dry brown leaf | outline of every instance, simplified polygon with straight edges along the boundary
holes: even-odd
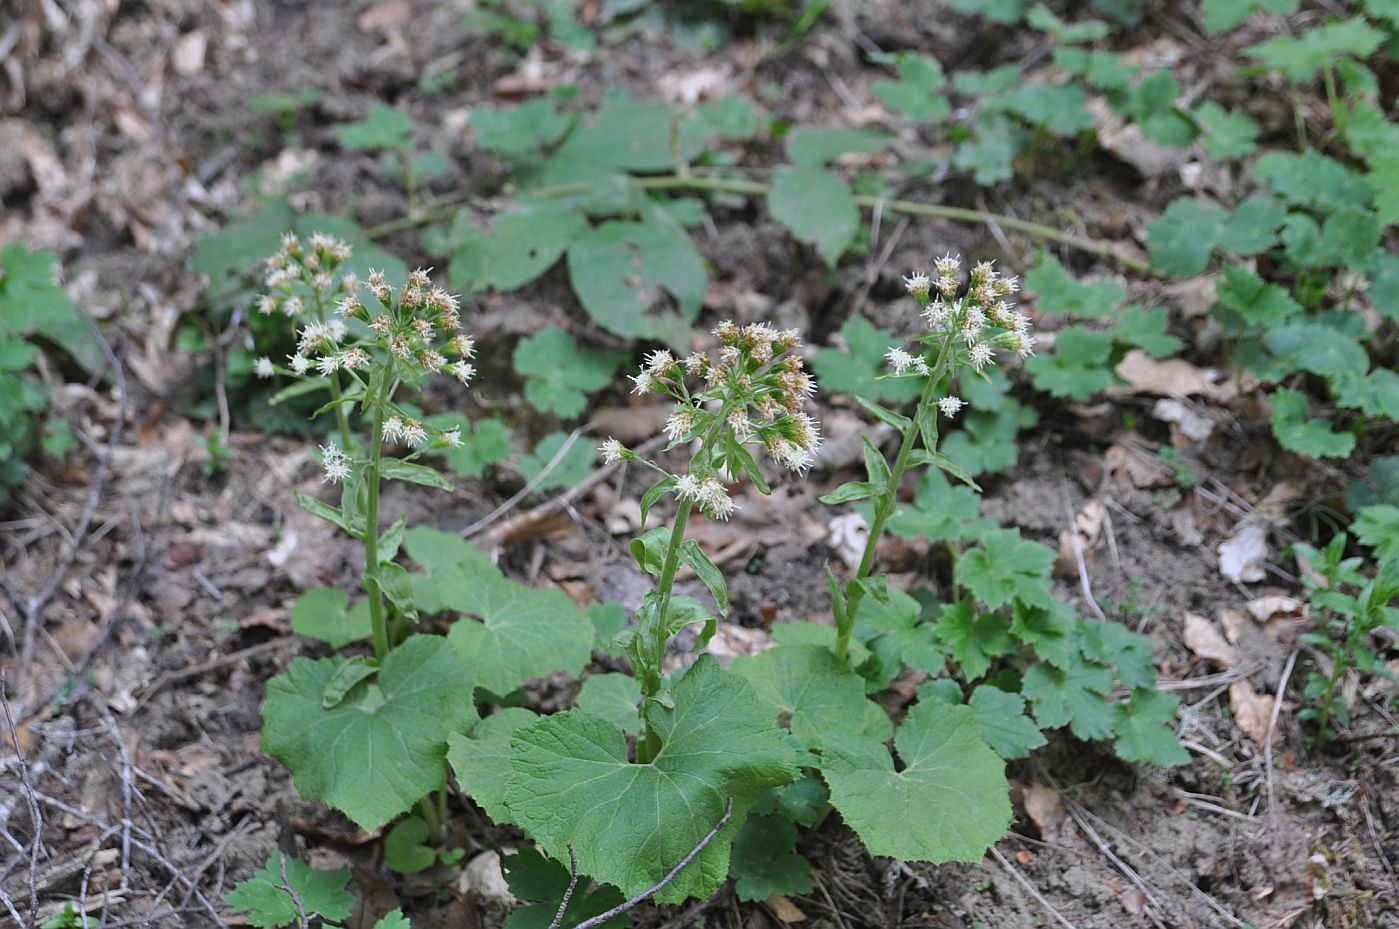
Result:
[[[1240,644],[1249,627],[1249,622],[1246,614],[1241,611],[1232,609],[1220,609],[1218,613],[1219,621],[1229,642],[1236,646]]]
[[[1134,915],[1140,914],[1145,910],[1146,898],[1142,891],[1136,887],[1127,887],[1120,893],[1119,899],[1125,910]]]
[[[1100,501],[1095,499],[1089,501],[1075,517],[1072,531],[1066,530],[1060,533],[1058,556],[1054,572],[1060,576],[1077,576],[1078,552],[1082,552],[1086,561],[1099,541],[1107,512],[1105,505]],[[1074,542],[1075,534],[1079,538],[1077,551]]]
[[[1182,401],[1172,398],[1162,398],[1154,405],[1152,413],[1154,419],[1172,424],[1173,444],[1178,444],[1177,437],[1182,437],[1190,443],[1198,443],[1206,441],[1214,431],[1215,425],[1213,420],[1198,413]]]
[[[1039,784],[1030,784],[1023,789],[1022,798],[1026,813],[1039,832],[1043,840],[1052,844],[1057,844],[1068,837],[1065,826],[1067,819],[1067,813],[1059,793],[1053,789]]]
[[[1236,724],[1261,749],[1265,744],[1274,706],[1274,697],[1256,692],[1247,680],[1239,680],[1231,684],[1229,693],[1231,705]]]
[[[787,897],[774,890],[764,903],[775,918],[786,925],[806,920],[806,915]]]
[[[1120,395],[1136,393],[1145,393],[1169,396],[1211,396],[1216,391],[1206,371],[1182,359],[1169,359],[1159,360],[1138,349],[1131,349],[1115,367],[1116,373],[1126,381],[1129,386],[1111,388],[1107,393]]]
[[[1194,613],[1186,613],[1184,620],[1184,640],[1187,647],[1196,655],[1227,667],[1232,667],[1238,664],[1238,655],[1213,622],[1206,618]]]
[[[1248,601],[1245,605],[1247,611],[1258,622],[1266,623],[1275,617],[1280,616],[1291,618],[1305,617],[1308,610],[1308,604],[1298,598],[1280,594],[1270,594]]]
[[[1140,127],[1121,118],[1112,111],[1104,98],[1099,97],[1089,101],[1087,108],[1093,119],[1100,146],[1115,157],[1136,169],[1139,174],[1148,179],[1161,177],[1178,169],[1188,158],[1188,150],[1165,146],[1146,139]]]
[[[776,644],[772,637],[766,630],[754,629],[727,622],[719,622],[705,650],[719,659],[720,664],[726,666],[732,658],[750,656],[762,653]]]
[[[1219,546],[1219,570],[1226,579],[1236,583],[1255,582],[1263,580],[1265,576],[1264,564],[1269,554],[1266,529],[1256,524],[1248,524],[1239,528],[1232,537]]]
[[[386,35],[400,30],[407,22],[412,13],[411,4],[406,0],[389,0],[369,6],[357,19],[357,28],[364,33],[377,32]]]
[[[1122,442],[1109,448],[1103,457],[1110,473],[1124,475],[1137,489],[1155,489],[1175,485],[1175,477],[1173,469],[1157,455],[1149,452],[1143,447],[1141,437],[1134,433],[1128,433]]]
[[[196,29],[180,37],[174,44],[171,50],[171,64],[174,71],[181,76],[192,76],[203,71],[208,44],[207,38],[202,31]]]
[[[853,569],[860,564],[869,534],[869,528],[860,514],[852,512],[832,518],[827,524],[829,532],[826,542],[847,566]]]

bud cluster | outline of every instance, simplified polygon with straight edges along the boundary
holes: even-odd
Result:
[[[675,478],[674,491],[681,499],[694,504],[712,518],[727,519],[735,508],[719,475],[723,471],[736,480],[748,455],[741,446],[761,445],[776,462],[793,471],[803,472],[811,466],[820,443],[819,423],[806,413],[806,403],[817,387],[797,351],[803,343],[797,330],[777,331],[763,322],[744,326],[725,321],[712,331],[721,346],[712,354],[695,352],[681,358],[664,349],[651,353],[639,373],[631,377],[636,394],[662,393],[676,400],[676,405],[664,428],[672,446],[697,439],[700,445],[688,473]],[[600,447],[605,462],[636,457],[611,438]]]
[[[311,235],[304,245],[296,234],[288,232],[282,236],[279,250],[267,260],[267,270],[264,280],[265,293],[258,299],[257,310],[264,315],[279,313],[298,320],[312,310],[307,301],[327,301],[337,292],[352,292],[359,289],[359,281],[353,273],[336,274],[337,269],[352,256],[350,246],[335,237],[318,233]]]
[[[458,298],[434,285],[425,269],[414,270],[401,288],[395,288],[381,271],[372,271],[363,283],[350,272],[334,278],[335,271],[352,256],[348,245],[328,235],[312,234],[304,245],[294,234],[284,235],[278,252],[268,260],[267,291],[258,303],[263,313],[281,312],[298,321],[296,350],[281,369],[265,356],[256,360],[253,371],[264,379],[279,373],[337,379],[342,373],[367,391],[369,370],[381,366],[389,382],[421,383],[428,375],[445,374],[466,386],[476,372],[471,360],[477,351],[472,337],[462,332]],[[425,450],[428,446],[457,447],[462,443],[459,431],[436,432],[387,401],[379,439]],[[326,480],[338,482],[349,476],[351,459],[336,445],[321,450]]]
[[[918,302],[931,334],[916,340],[935,349],[934,357],[946,351],[948,367],[953,373],[960,364],[979,373],[995,363],[995,349],[1009,349],[1022,358],[1032,355],[1035,342],[1029,318],[1018,312],[1007,299],[1019,290],[1018,279],[998,274],[991,262],[980,262],[971,269],[969,287],[961,297],[961,260],[948,254],[935,262],[935,277],[918,272],[903,279],[906,289]],[[900,346],[889,350],[885,357],[894,376],[929,376],[934,373],[924,351],[909,352]],[[965,404],[960,398],[948,396],[939,401],[939,408],[946,416],[954,416]]]

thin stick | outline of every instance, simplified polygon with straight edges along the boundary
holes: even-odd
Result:
[[[531,493],[557,468],[587,426],[573,430],[558,450],[539,472],[531,479],[515,494],[497,507],[493,511],[462,530],[460,534],[462,538],[469,538],[510,510]]]
[[[529,510],[502,523],[485,536],[491,549],[516,535],[521,529],[538,523],[569,506],[593,488],[607,480],[612,474],[622,467],[622,461],[597,468],[590,476],[556,497],[552,498]],[[634,450],[637,455],[643,457],[662,447],[668,438],[663,435],[649,440]],[[477,534],[489,523],[483,520],[463,530],[461,534],[465,539]]]
[[[155,836],[132,823],[132,846],[149,855],[173,877],[186,886],[215,924],[222,929],[229,929],[228,925],[219,914],[217,910],[193,881],[187,877],[155,847]],[[120,831],[120,826],[112,826],[76,807],[36,790],[33,797],[43,804],[103,830],[108,834],[115,834]]]
[[[573,844],[569,842],[566,847],[570,858],[570,881],[554,918],[547,929],[558,929],[570,903],[578,881],[578,874],[577,861]]]
[[[726,800],[725,812],[719,821],[673,869],[655,885],[640,894],[609,910],[578,924],[572,929],[591,929],[604,923],[618,915],[628,911],[663,889],[677,877],[682,870],[701,853],[730,820],[733,810],[733,801],[731,797]],[[558,920],[562,917],[562,912],[551,925],[549,929],[558,929]],[[577,877],[575,860],[574,879]]]
[[[6,684],[3,669],[0,669],[0,701],[16,755],[21,783],[29,805],[33,828],[30,852],[30,862],[28,878],[30,901],[30,920],[32,925],[38,926],[38,861],[42,846],[44,823],[34,789],[29,780],[28,770],[6,692]]]
[[[1269,818],[1271,822],[1274,815],[1274,799],[1272,753],[1273,736],[1279,717],[1287,686],[1299,653],[1295,649],[1288,657],[1276,694],[1268,728],[1265,735],[1264,751],[1265,779]]]
[[[287,854],[279,852],[280,869],[283,882],[281,889],[285,890],[292,898],[299,916],[301,929],[311,929],[301,896],[290,884],[287,866]]]
[[[996,847],[992,846],[989,851],[1003,867],[1010,874],[1066,929],[1078,929],[1075,925],[1069,921],[1031,884],[1029,880],[1016,869],[1011,864]]]
[[[1081,590],[1086,601],[1100,620],[1106,623],[1108,619],[1098,604],[1093,594],[1089,578],[1083,549],[1075,519],[1073,510],[1067,495],[1067,488],[1064,488],[1064,503],[1069,522],[1068,529],[1076,560]]]

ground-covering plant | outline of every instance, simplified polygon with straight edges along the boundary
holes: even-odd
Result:
[[[843,585],[830,575],[836,628],[797,623],[775,629],[776,647],[723,669],[707,654],[687,666],[667,661],[678,640],[702,648],[718,622],[709,605],[674,591],[681,566],[694,570],[721,616],[729,612],[725,577],[685,530],[692,518],[729,519],[738,481],[771,492],[753,448],[798,475],[810,468],[821,436],[804,407],[817,384],[800,359],[800,335],[758,323],[718,325],[716,353],[654,351],[632,380],[635,394],[663,394],[676,404],[665,425],[669,459],[684,448],[686,463],[674,470],[608,439],[601,450],[605,462],[633,462],[659,475],[641,499],[642,523],[664,498],[675,498],[674,518],[631,543],[639,567],[657,581],[629,626],[618,609],[599,604],[585,617],[559,591],[530,589],[509,581],[473,546],[438,530],[379,521],[380,486],[393,479],[450,491],[451,484],[419,458],[461,444],[457,429],[436,430],[400,395],[438,374],[469,381],[474,344],[460,332],[456,301],[417,270],[397,289],[381,274],[334,277],[348,247],[329,236],[287,237],[270,262],[262,308],[298,319],[297,348],[284,367],[260,358],[259,373],[296,376],[295,392],[325,392],[337,439],[320,448],[325,481],[341,485],[339,506],[302,495],[303,506],[360,540],[366,553],[362,604],[335,588],[307,591],[292,608],[292,629],[341,647],[369,637],[373,653],[298,660],[269,684],[263,747],[289,766],[298,789],[372,830],[412,810],[386,833],[389,865],[406,872],[457,864],[460,855],[437,848],[447,810],[447,762],[460,788],[497,821],[519,826],[548,857],[634,901],[652,893],[662,903],[708,894],[732,874],[746,899],[809,886],[808,868],[793,847],[798,830],[837,810],[875,854],[925,861],[974,860],[1003,833],[1010,816],[1003,758],[1021,757],[1045,741],[1041,730],[1066,725],[1084,739],[1112,739],[1123,758],[1170,765],[1181,753],[1166,725],[1175,701],[1154,691],[1148,643],[1114,624],[1084,622],[1049,593],[1051,550],[977,519],[972,477],[939,449],[939,421],[962,414],[964,391],[993,368],[998,351],[1032,354],[1030,323],[1006,300],[1019,286],[980,263],[961,297],[958,260],[941,259],[934,276],[908,279],[929,329],[912,350],[888,349],[889,379],[918,387],[912,417],[862,397],[859,403],[901,434],[894,464],[866,441],[867,480],[846,484],[824,499],[833,504],[869,501],[870,538],[858,568]],[[925,605],[873,573],[875,549],[885,528],[934,536],[954,558],[951,596]],[[589,676],[572,710],[540,716],[510,697],[525,681],[557,672],[579,675],[595,646],[628,658],[632,673]],[[908,668],[931,678],[899,726],[871,697]],[[305,283],[340,295],[332,319],[306,299],[285,309]],[[922,468],[929,472],[911,510],[896,503],[903,476]],[[352,413],[371,425],[366,438],[355,438]],[[612,898],[602,895],[589,908],[601,912]]]
[[[674,518],[632,541],[640,569],[657,580],[631,624],[615,604],[579,612],[561,592],[520,586],[459,538],[428,528],[378,525],[379,484],[398,479],[450,491],[427,455],[470,477],[510,455],[510,430],[499,420],[423,414],[404,396],[435,372],[470,379],[470,344],[455,334],[455,303],[419,272],[370,275],[323,260],[324,245],[289,239],[274,261],[250,345],[276,344],[278,311],[305,323],[285,353],[249,353],[243,371],[297,376],[278,404],[325,393],[337,440],[321,449],[328,480],[344,482],[339,505],[302,501],[365,545],[364,600],[333,588],[306,592],[292,610],[292,627],[340,649],[370,638],[374,654],[298,661],[268,691],[266,747],[290,766],[299,788],[369,829],[386,826],[387,863],[401,872],[455,867],[460,855],[441,846],[450,765],[462,794],[539,844],[513,858],[511,883],[539,921],[584,878],[562,915],[567,925],[652,893],[664,903],[708,893],[731,876],[743,900],[810,890],[810,868],[794,849],[798,833],[836,810],[875,854],[932,862],[975,859],[1002,834],[1009,817],[1003,761],[1025,757],[1060,726],[1085,740],[1110,741],[1121,759],[1167,766],[1186,759],[1169,726],[1177,701],[1156,689],[1149,642],[1117,623],[1086,620],[1051,593],[1052,550],[980,516],[977,476],[1014,466],[1017,430],[1036,421],[995,362],[1017,353],[1034,388],[1079,402],[1121,382],[1112,369],[1133,348],[1162,359],[1182,349],[1164,310],[1131,305],[1119,280],[1080,281],[1047,253],[1025,277],[1040,319],[1055,328],[1052,347],[1036,355],[1028,319],[1009,304],[1019,284],[978,263],[965,284],[955,258],[906,279],[928,328],[908,347],[858,315],[841,327],[844,348],[817,350],[811,365],[826,390],[849,395],[900,439],[891,460],[867,441],[864,476],[822,499],[858,508],[870,532],[850,577],[829,576],[835,628],[795,622],[775,627],[776,648],[721,669],[707,656],[686,666],[675,653],[703,645],[729,607],[724,577],[685,530],[693,519],[727,519],[741,483],[769,491],[757,450],[794,472],[806,471],[819,437],[802,404],[816,382],[798,363],[798,335],[758,325],[718,327],[718,354],[689,353],[707,274],[689,233],[713,207],[750,196],[831,268],[868,243],[862,208],[985,222],[985,212],[897,199],[888,174],[853,174],[843,156],[884,152],[893,137],[879,132],[782,127],[736,98],[674,108],[613,95],[594,111],[571,111],[566,90],[521,106],[473,112],[478,147],[508,163],[511,183],[491,214],[431,205],[376,233],[452,218],[423,242],[450,260],[451,283],[468,291],[515,290],[562,262],[585,313],[612,337],[663,343],[633,380],[636,392],[674,399],[666,452],[652,461],[609,441],[602,456],[655,471],[641,518],[673,496]],[[1186,196],[1148,228],[1153,268],[1171,277],[1197,276],[1221,256],[1214,314],[1234,363],[1269,386],[1275,435],[1286,449],[1337,458],[1377,444],[1398,409],[1399,378],[1371,358],[1399,317],[1399,274],[1382,244],[1396,207],[1388,191],[1394,138],[1365,59],[1383,44],[1382,12],[1326,25],[1249,50],[1262,68],[1326,86],[1334,126],[1325,137],[1251,161],[1257,192],[1228,207]],[[882,103],[955,145],[951,166],[989,187],[1062,153],[1078,158],[1093,145],[1090,95],[1160,146],[1195,146],[1222,163],[1254,156],[1260,127],[1160,71],[1146,72],[1092,46],[1113,28],[1098,20],[1065,21],[1044,4],[961,3],[1051,36],[1055,70],[1048,84],[1025,84],[1017,67],[945,75],[938,61],[909,52],[887,57],[891,77],[873,88]],[[1308,678],[1309,719],[1322,743],[1346,722],[1338,684],[1351,669],[1378,669],[1372,633],[1393,621],[1399,509],[1369,500],[1352,532],[1381,560],[1374,577],[1346,556],[1346,537],[1302,554],[1316,565],[1314,645],[1328,657]],[[623,356],[580,346],[561,328],[524,337],[512,355],[528,403],[542,413],[571,420],[610,382]],[[628,660],[632,673],[588,674],[572,710],[541,717],[516,692],[531,678],[582,672],[594,648]],[[537,492],[579,481],[593,464],[588,446],[559,431],[538,442],[519,468]],[[874,568],[885,532],[932,542],[928,589],[897,591]],[[392,151],[407,164],[412,120],[383,107],[339,133],[343,146]],[[248,295],[233,277],[236,236],[200,249],[204,268],[234,285],[230,308]],[[1256,8],[1279,11],[1290,3],[1207,2],[1206,31],[1230,29]],[[1105,257],[1109,248],[1038,224],[995,216],[1004,226]],[[890,713],[871,698],[908,673],[925,678],[911,707]],[[737,166],[764,139],[781,140],[788,163],[758,174]],[[701,579],[714,605],[674,593],[682,567]],[[1338,423],[1311,416],[1318,391],[1346,413]],[[1103,16],[1130,20],[1134,3],[1101,3]],[[552,29],[572,7],[556,3],[546,17]],[[936,822],[909,830],[911,809]],[[1380,317],[1357,311],[1361,292]]]
[[[987,375],[1000,351],[1028,358],[1035,348],[1030,321],[1009,304],[1019,285],[984,262],[973,267],[964,292],[959,261],[950,256],[938,261],[933,275],[915,274],[906,280],[927,327],[911,348],[892,346],[886,356],[892,377],[921,388],[910,417],[858,395],[859,404],[900,433],[899,447],[892,464],[866,441],[866,480],[844,484],[822,500],[834,504],[861,502],[870,530],[855,576],[841,587],[832,579],[837,658],[858,668],[873,690],[881,689],[907,667],[932,676],[919,698],[966,704],[981,736],[1005,758],[1019,758],[1046,742],[1041,731],[1067,726],[1078,738],[1110,740],[1121,758],[1166,766],[1186,760],[1166,722],[1174,716],[1176,700],[1156,690],[1149,642],[1116,623],[1084,620],[1051,593],[1050,574],[1056,552],[978,516],[977,487],[968,471],[940,448],[940,424],[966,413],[967,397],[995,393]],[[872,571],[877,545],[886,530],[945,548],[949,558],[948,595],[917,598],[892,589]],[[899,506],[897,496],[905,474],[926,471],[911,506]],[[1131,695],[1125,700],[1108,699],[1115,686]]]
[[[1377,647],[1375,633],[1380,630],[1399,631],[1399,609],[1390,605],[1399,594],[1399,552],[1394,551],[1399,535],[1399,520],[1385,527],[1383,520],[1387,515],[1379,506],[1364,510],[1354,526],[1362,541],[1376,549],[1377,565],[1368,570],[1363,557],[1346,555],[1348,538],[1345,533],[1336,534],[1322,550],[1300,543],[1293,550],[1305,569],[1302,582],[1308,587],[1314,630],[1303,635],[1301,640],[1313,646],[1325,657],[1308,674],[1302,691],[1311,704],[1297,713],[1298,719],[1311,724],[1314,741],[1323,746],[1350,722],[1349,706],[1340,686],[1349,674],[1356,671],[1392,678]]]
[[[333,237],[315,234],[305,243],[288,233],[269,265],[261,311],[286,315],[299,324],[296,350],[282,367],[264,357],[254,364],[259,375],[289,374],[299,380],[292,389],[330,395],[322,410],[335,414],[334,438],[320,449],[325,481],[342,488],[338,506],[299,494],[303,506],[363,543],[365,606],[350,611],[348,594],[331,589],[309,591],[293,609],[292,628],[339,645],[369,636],[374,655],[298,660],[269,684],[263,747],[288,765],[302,794],[334,805],[366,828],[374,828],[445,786],[444,754],[447,733],[475,718],[471,668],[446,636],[413,633],[418,614],[407,572],[396,560],[404,542],[405,520],[381,527],[379,499],[385,481],[404,481],[450,491],[451,485],[438,471],[416,461],[431,449],[457,446],[461,434],[428,426],[399,401],[401,390],[420,390],[430,376],[446,376],[466,384],[473,374],[474,341],[461,331],[457,300],[418,270],[397,288],[379,271],[360,282],[354,275],[333,276],[349,255],[349,246]],[[357,440],[349,424],[353,411],[371,425],[366,438]],[[441,802],[422,804],[422,818],[436,828]],[[332,316],[326,317],[330,294],[340,294]],[[300,296],[308,286],[315,300]]]
[[[319,926],[335,929],[351,915],[354,899],[348,889],[349,871],[345,868],[328,871],[314,869],[298,858],[277,851],[249,880],[240,882],[225,898],[239,912],[247,914],[248,924],[261,929],[290,926],[296,929],[309,929]],[[397,908],[374,923],[374,929],[410,929],[409,923]]]
[[[1319,139],[1298,120],[1298,151],[1270,150],[1253,161],[1247,173],[1260,190],[1230,207],[1190,197],[1179,198],[1148,228],[1154,266],[1171,276],[1188,277],[1204,272],[1217,252],[1224,256],[1216,288],[1216,313],[1236,365],[1270,386],[1273,432],[1283,448],[1312,457],[1344,458],[1384,433],[1383,424],[1399,418],[1399,376],[1382,363],[1372,364],[1368,345],[1384,338],[1399,318],[1399,262],[1384,245],[1385,230],[1399,220],[1392,191],[1397,163],[1392,155],[1399,131],[1381,108],[1378,78],[1364,63],[1393,36],[1393,21],[1379,6],[1365,5],[1369,15],[1319,24],[1297,36],[1272,39],[1245,50],[1245,54],[1294,85],[1324,84],[1331,124]],[[1255,151],[1252,141],[1220,156],[1237,158]],[[1240,260],[1256,257],[1272,269],[1270,276]],[[1362,299],[1379,312],[1376,320],[1367,320]],[[1316,403],[1325,403],[1331,415],[1312,416]],[[1221,29],[1238,21],[1230,17],[1216,20]]]
[[[29,470],[27,459],[40,449],[56,459],[76,447],[76,441],[64,420],[43,418],[48,406],[48,389],[29,373],[39,354],[39,342],[59,347],[88,372],[98,371],[105,362],[99,344],[66,293],[56,282],[57,258],[48,252],[29,250],[21,243],[13,243],[0,250],[0,505],[24,480]]]

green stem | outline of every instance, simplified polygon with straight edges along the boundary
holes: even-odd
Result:
[[[888,199],[866,195],[855,195],[855,204],[867,209],[878,208],[908,215],[946,219],[958,222],[1000,227],[1081,250],[1114,261],[1135,272],[1147,275],[1152,273],[1149,263],[1118,253],[1111,243],[1078,236],[1047,225],[987,211],[900,199]],[[684,190],[766,197],[772,190],[771,185],[749,179],[673,174],[632,177],[633,183],[642,190]],[[373,238],[447,218],[452,214],[439,207],[416,216],[409,216],[370,228],[366,233]],[[569,196],[589,192],[590,182],[575,182],[525,191],[527,197],[543,199]]]
[[[428,828],[430,839],[434,843],[438,841],[444,819],[439,813],[437,802],[433,794],[421,799],[416,805],[417,815],[424,820]],[[436,797],[445,798],[445,790],[436,792]]]
[[[352,440],[347,414],[343,400],[343,396],[339,371],[331,374],[329,378],[331,394],[335,404],[335,415],[343,449],[347,454],[351,452],[352,446]]]
[[[946,543],[946,549],[950,557],[952,564],[951,589],[953,603],[960,602],[961,598],[961,593],[959,581],[959,574],[960,552],[958,546],[949,539]]]
[[[643,701],[655,695],[658,690],[667,637],[665,633],[672,599],[672,590],[680,561],[680,550],[692,505],[689,500],[681,500],[667,547],[658,584],[661,600],[657,613],[656,651],[653,657],[654,673],[642,675]],[[643,735],[638,741],[637,754],[639,763],[649,763],[661,749],[659,736],[648,726],[643,712]]]
[[[373,642],[377,661],[382,662],[389,651],[389,642],[386,612],[382,598],[378,577],[378,510],[380,485],[379,466],[382,454],[382,427],[384,411],[388,401],[389,380],[385,371],[384,385],[373,399],[374,412],[370,442],[370,459],[365,474],[367,497],[365,521],[365,533],[366,569],[364,586],[368,597],[371,616]]]
[[[336,420],[341,442],[341,449],[350,454],[352,447],[352,438],[349,427],[348,416],[341,401],[343,397],[339,371],[334,371],[327,378],[335,407]],[[326,306],[319,289],[313,289],[316,322],[326,323]]]
[[[1339,98],[1334,71],[1332,66],[1328,64],[1322,69],[1324,87],[1331,115],[1334,129],[1343,133],[1345,129],[1345,118]]]
[[[919,424],[925,416],[947,371],[951,356],[950,347],[955,334],[949,333],[944,339],[934,368],[926,383],[914,414],[902,435],[900,447],[886,488],[875,501],[874,515],[860,563],[853,582],[868,578],[872,569],[876,549],[888,518],[892,515],[896,507],[899,484],[918,441],[920,430]],[[847,665],[850,660],[850,640],[857,612],[863,597],[864,585],[847,582],[845,620],[837,629],[836,655]]]

